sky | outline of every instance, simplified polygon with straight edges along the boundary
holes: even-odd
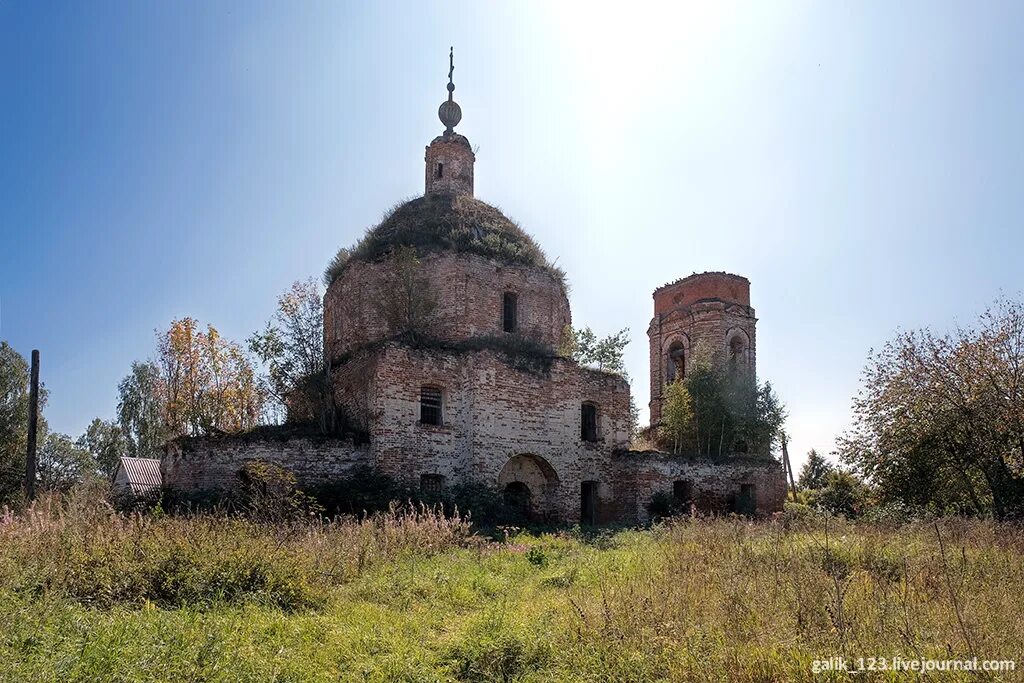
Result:
[[[423,193],[423,148],[441,129],[436,108],[446,96],[448,46],[455,46],[455,97],[464,112],[459,129],[477,148],[476,195],[516,219],[569,275],[574,323],[605,335],[628,326],[627,368],[640,406],[649,399],[647,337],[654,288],[693,272],[723,270],[748,276],[757,317],[757,370],[789,407],[790,452],[798,464],[811,447],[827,453],[845,427],[868,354],[903,329],[967,324],[999,295],[1019,296],[1022,288],[1024,117],[1024,4],[947,2],[616,3],[332,2],[29,3],[0,1],[0,335],[25,356],[40,348],[50,428],[76,436],[95,417],[114,417],[118,383],[133,361],[154,355],[156,330],[189,315],[240,341],[264,324],[291,281],[319,276],[338,248],[350,245],[394,203]]]

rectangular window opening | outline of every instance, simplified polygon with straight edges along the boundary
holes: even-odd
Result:
[[[597,427],[597,406],[592,403],[583,403],[581,409],[581,440],[589,442],[595,442],[598,440]]]
[[[435,178],[440,179],[443,177],[443,163],[438,163],[436,167],[435,176]]]
[[[420,399],[420,423],[430,425],[442,425],[442,394],[441,390],[433,387],[422,387]]]
[[[505,292],[503,298],[503,328],[506,333],[514,333],[517,328],[518,317],[517,304],[518,298],[516,293],[510,292]]]
[[[439,474],[431,473],[429,474],[421,474],[420,488],[423,493],[437,494],[441,492],[444,487],[444,476]]]

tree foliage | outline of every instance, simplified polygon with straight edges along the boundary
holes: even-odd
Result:
[[[126,454],[132,457],[149,458],[159,457],[161,448],[167,437],[167,431],[163,419],[163,386],[160,374],[160,369],[154,362],[133,362],[130,373],[119,383],[118,423],[126,443]]]
[[[812,506],[835,515],[839,515],[852,518],[857,517],[864,513],[869,504],[871,491],[864,481],[850,471],[839,469],[831,469],[824,475],[820,487],[810,490],[807,497],[808,503]]]
[[[662,422],[659,426],[662,440],[671,443],[674,450],[715,457],[737,452],[749,452],[764,455],[769,454],[780,436],[786,415],[784,407],[769,383],[758,383],[754,377],[743,369],[715,361],[714,355],[705,349],[696,349],[686,376],[665,388],[665,401],[662,406]]]
[[[629,329],[626,328],[600,339],[590,327],[578,329],[566,326],[558,354],[572,359],[582,365],[626,376],[624,362],[624,351],[629,342]]]
[[[663,394],[662,417],[661,427],[666,441],[671,442],[673,452],[678,453],[682,451],[686,445],[694,444],[694,414],[691,395],[684,382],[677,380],[667,386]]]
[[[173,322],[168,330],[158,335],[157,366],[160,372],[159,388],[164,425],[171,435],[200,435],[215,432],[239,432],[255,427],[261,417],[265,399],[265,392],[249,359],[239,345],[224,339],[211,324],[203,332],[194,318],[184,318]]]
[[[429,279],[415,250],[409,246],[396,249],[389,263],[389,269],[378,295],[379,312],[386,323],[391,336],[416,343],[430,338],[435,319],[435,313],[438,303]]]
[[[66,492],[90,475],[97,475],[97,463],[88,450],[76,444],[69,436],[58,433],[49,433],[41,444],[38,453],[37,481],[39,490]]]
[[[324,330],[323,300],[320,288],[313,278],[303,281],[296,281],[278,299],[276,311],[263,330],[251,336],[247,342],[250,350],[267,368],[266,385],[279,410],[286,410],[291,417],[298,415],[319,420],[322,431],[330,432],[333,403],[329,379],[325,373],[323,340]]]
[[[76,447],[88,453],[93,463],[93,468],[99,474],[109,480],[115,475],[121,457],[129,454],[129,441],[121,427],[117,422],[95,418],[75,443]]]
[[[801,469],[798,481],[799,485],[802,489],[820,489],[824,487],[826,483],[826,477],[836,469],[822,456],[813,448],[808,452],[806,461]]]
[[[854,401],[854,424],[840,441],[841,457],[877,485],[882,502],[897,501],[910,506],[935,510],[994,514],[999,519],[1024,517],[1024,304],[1002,299],[980,316],[975,326],[939,336],[926,329],[901,334],[870,359],[863,376],[863,388]]]

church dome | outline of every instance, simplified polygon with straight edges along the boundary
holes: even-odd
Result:
[[[416,198],[397,205],[346,254],[346,258],[336,261],[328,271],[328,281],[336,280],[350,261],[376,262],[383,260],[402,247],[412,248],[420,256],[442,252],[476,254],[505,264],[540,267],[561,280],[561,273],[549,263],[543,251],[532,237],[495,207],[467,195],[435,193]]]

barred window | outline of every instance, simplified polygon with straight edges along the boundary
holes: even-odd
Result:
[[[589,442],[594,442],[598,440],[597,425],[597,406],[593,403],[588,402],[582,404],[581,411],[581,440]]]
[[[444,476],[439,474],[429,473],[431,474],[422,474],[421,477],[420,486],[421,492],[426,493],[436,494],[441,492],[444,486]]]
[[[424,386],[421,388],[420,405],[420,423],[430,425],[442,425],[442,391],[436,387]]]

